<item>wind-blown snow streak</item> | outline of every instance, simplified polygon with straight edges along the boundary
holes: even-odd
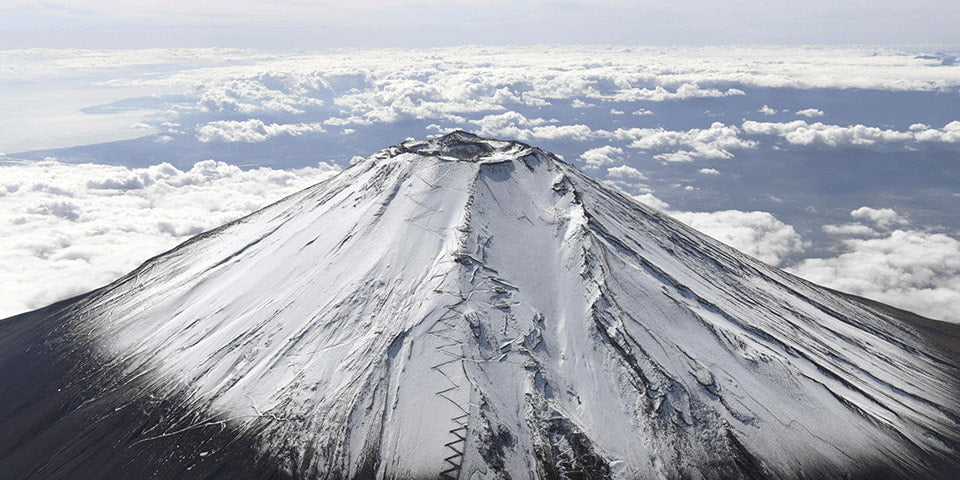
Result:
[[[154,419],[154,428],[107,440],[119,448],[150,452],[153,444],[215,424],[243,438],[280,475],[301,478],[835,478],[840,477],[938,478],[956,470],[960,439],[957,353],[932,344],[922,327],[764,265],[606,187],[547,153],[520,143],[486,140],[459,132],[428,142],[411,141],[385,150],[337,176],[228,225],[196,237],[98,292],[0,323],[0,330],[54,324],[52,356],[89,351],[84,384],[111,386],[83,400],[97,418],[116,418],[118,401],[132,393],[170,399],[177,418]],[[26,453],[29,444],[0,441],[0,468],[26,456],[33,470],[83,471],[97,457]],[[236,450],[229,446],[174,456],[165,445],[130,462],[155,462],[164,473],[174,465],[210,462]],[[32,425],[35,430],[76,416],[68,409]],[[20,353],[0,353],[0,368],[7,371]],[[932,322],[945,335],[958,336],[958,330]]]

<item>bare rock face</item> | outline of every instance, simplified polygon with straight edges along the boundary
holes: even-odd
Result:
[[[334,177],[223,227],[201,234],[98,291],[0,322],[0,470],[4,478],[499,479],[539,478],[876,479],[957,478],[960,467],[960,329],[825,289],[760,263],[606,187],[551,154],[521,143],[489,140],[458,131],[441,138],[392,146]]]

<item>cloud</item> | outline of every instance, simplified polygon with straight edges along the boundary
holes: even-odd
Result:
[[[135,50],[29,50],[0,52],[0,80],[29,78],[50,79],[44,85],[67,84],[74,90],[76,75],[88,80],[99,98],[68,103],[69,89],[47,96],[29,96],[31,108],[11,108],[12,115],[0,120],[0,142],[6,152],[51,147],[50,121],[58,121],[56,142],[62,146],[90,143],[92,121],[100,126],[92,132],[105,132],[107,125],[119,124],[104,141],[130,138],[144,132],[127,128],[138,121],[153,126],[164,120],[184,124],[183,131],[197,129],[187,121],[202,117],[200,124],[254,117],[279,124],[320,122],[332,126],[391,124],[410,119],[452,123],[461,128],[477,117],[511,111],[530,112],[524,108],[575,104],[597,112],[615,110],[650,115],[647,105],[608,104],[612,102],[679,102],[701,98],[718,98],[745,95],[745,88],[852,88],[903,91],[952,91],[960,87],[960,73],[917,57],[917,52],[904,48],[850,47],[614,47],[600,46],[504,47],[443,47],[429,50],[348,50],[281,55],[237,49]],[[143,97],[144,93],[169,95],[176,100],[145,102],[143,108],[77,118],[76,110],[95,102],[103,104]],[[585,139],[583,128],[533,130],[534,126],[517,125],[529,138]],[[916,141],[959,142],[960,130],[952,127],[916,133]],[[815,138],[806,140],[797,132],[791,138],[798,142],[825,142],[833,136],[808,125]],[[665,152],[664,161],[684,161],[698,157],[694,152]],[[43,121],[36,120],[36,111],[44,111]],[[595,131],[597,125],[582,121]]]
[[[44,216],[52,216],[71,221],[77,221],[80,215],[78,206],[74,203],[70,201],[46,201],[29,207],[25,210],[27,213]]]
[[[578,124],[576,125],[561,125],[563,126],[550,125],[534,127],[529,133],[529,137],[554,140],[559,139],[564,139],[582,141],[590,140],[596,138],[594,132],[589,126]],[[520,137],[525,140],[527,137]]]
[[[306,133],[320,133],[325,131],[320,123],[278,124],[266,124],[257,118],[244,121],[214,121],[198,127],[196,137],[202,142],[237,142],[256,143],[265,141],[271,137],[286,135],[287,136],[297,136]]]
[[[626,165],[622,166],[614,167],[607,169],[608,178],[632,180],[646,180],[647,178],[644,174],[635,168]]]
[[[661,211],[699,231],[733,248],[773,266],[779,266],[789,256],[801,253],[810,246],[793,227],[779,220],[771,213],[759,211],[748,212],[736,210],[728,210],[712,212],[673,211],[669,204],[648,191],[643,193],[629,195],[637,201]],[[623,183],[609,182],[612,186],[623,189]],[[688,186],[683,189],[688,190],[696,187]]]
[[[318,166],[292,170],[255,169],[242,170],[236,166],[210,160],[199,162],[186,171],[165,163],[140,169],[94,164],[70,164],[48,161],[0,165],[0,227],[4,232],[0,241],[0,318],[39,307],[101,286],[128,272],[146,259],[174,246],[190,236],[231,221],[335,173],[340,169],[321,162]]]
[[[739,85],[764,88],[833,89],[855,88],[894,91],[938,91],[960,86],[960,73],[916,56],[917,52],[906,47],[846,46],[784,47],[755,46],[745,47],[634,47],[626,49],[602,46],[570,45],[545,49],[540,46],[501,46],[436,48],[428,51],[402,50],[352,50],[348,52],[306,52],[287,59],[259,52],[226,49],[77,51],[73,50],[15,51],[3,55],[5,68],[16,69],[16,75],[106,66],[174,64],[186,58],[206,68],[165,76],[147,75],[135,80],[117,80],[113,86],[133,82],[140,84],[179,84],[224,92],[211,97],[245,99],[271,98],[273,91],[289,94],[283,85],[328,87],[336,92],[375,90],[384,95],[379,103],[388,104],[398,97],[388,94],[420,91],[422,100],[452,99],[495,97],[527,103],[527,99],[627,99],[655,101],[738,95],[744,91],[720,86]],[[283,82],[261,77],[264,71],[285,75]],[[345,83],[343,79],[363,79],[362,83]],[[600,85],[613,85],[613,91],[604,92]]]
[[[292,76],[262,74],[255,79],[228,80],[205,89],[197,102],[198,106],[207,111],[218,112],[230,112],[248,114],[259,112],[278,112],[292,114],[305,114],[304,108],[324,105],[323,100],[307,96],[311,89],[303,88],[297,78]],[[276,89],[268,87],[267,83],[278,86]],[[290,91],[299,91],[300,95]]]
[[[768,105],[764,104],[761,108],[756,111],[760,113],[768,116],[777,114],[778,112],[777,110],[770,107]]]
[[[714,212],[669,212],[670,215],[698,230],[724,243],[773,266],[779,265],[788,255],[803,251],[807,245],[793,227],[782,222],[769,213],[757,211],[749,212],[733,210]]]
[[[757,141],[739,138],[741,131],[737,126],[715,122],[708,128],[677,131],[660,128],[620,128],[613,130],[593,129],[586,125],[554,125],[555,120],[530,119],[519,113],[511,111],[500,114],[490,115],[470,122],[480,127],[475,133],[484,136],[515,139],[525,141],[536,139],[587,141],[606,141],[629,142],[628,147],[652,153],[653,157],[664,162],[689,162],[699,158],[732,158],[735,150],[756,148]],[[610,156],[610,148],[601,147],[585,152],[581,157],[589,169],[617,160]],[[623,155],[622,149],[617,148],[616,156]],[[436,126],[437,131],[453,130]]]
[[[913,130],[914,124],[911,129],[914,133],[915,139],[919,142],[957,143],[960,143],[960,121],[952,121],[944,126],[942,129],[930,128]]]
[[[860,222],[842,225],[827,225],[822,228],[828,234],[843,237],[840,255],[828,258],[808,258],[784,269],[810,281],[835,289],[870,298],[933,318],[960,323],[960,240],[942,233],[899,229],[882,233]],[[721,211],[709,213],[668,211],[669,206],[647,192],[635,198],[646,203],[652,203],[675,218],[739,250],[774,266],[780,265],[787,257],[805,251],[809,246],[793,228],[766,212]],[[851,212],[851,217],[872,222],[880,229],[907,224],[907,220],[891,209],[877,209],[862,207]]]
[[[579,158],[586,163],[585,168],[597,168],[609,164],[623,161],[624,151],[620,148],[607,145],[605,146],[596,148],[585,151]]]
[[[619,129],[613,132],[599,132],[607,137],[624,140],[633,140],[628,147],[647,151],[660,152],[653,157],[664,162],[688,162],[698,158],[732,158],[734,150],[756,148],[757,141],[740,139],[738,135],[742,131],[736,126],[715,122],[708,129],[692,129],[685,131],[674,131],[661,128],[653,129]]]
[[[540,126],[548,123],[548,121],[540,118],[529,119],[523,115],[515,111],[509,111],[504,113],[487,115],[478,120],[470,122],[481,127],[476,133],[482,136],[500,138],[514,138],[522,140],[527,139],[534,134],[527,128],[532,127]]]
[[[907,219],[899,214],[894,209],[886,208],[876,209],[864,206],[850,212],[851,217],[855,219],[872,221],[878,227],[882,229],[887,229],[892,226],[897,225],[905,225],[909,223]]]
[[[921,124],[915,124],[907,131],[899,131],[861,125],[842,126],[825,124],[818,122],[810,124],[802,120],[797,120],[790,122],[781,123],[767,122],[744,121],[742,125],[743,131],[749,135],[765,135],[778,136],[795,145],[811,145],[820,144],[830,146],[857,145],[867,145],[893,143],[922,142],[960,143],[960,121],[950,122],[941,129],[929,128]]]
[[[467,113],[500,112],[517,105],[544,106],[555,100],[562,104],[597,104],[610,101],[659,102],[745,95],[744,87],[809,89],[820,88],[904,91],[940,91],[960,88],[960,73],[917,56],[917,51],[904,47],[642,47],[572,46],[454,47],[423,50],[359,50],[299,53],[288,55],[233,49],[75,50],[19,50],[0,53],[0,78],[71,78],[78,74],[109,78],[97,85],[121,92],[142,91],[146,87],[195,99],[193,107],[207,112],[251,115],[264,112],[298,115],[319,109],[335,111],[337,116],[367,122],[391,122],[401,118],[444,119]]]
[[[650,193],[644,193],[642,194],[630,195],[633,199],[648,206],[658,210],[665,211],[669,209],[669,204],[661,200],[652,194]]]
[[[657,86],[653,88],[631,88],[623,89],[613,95],[604,97],[610,101],[625,102],[650,101],[657,102],[693,99],[694,98],[714,98],[745,95],[744,91],[734,88],[723,90],[716,88],[702,88],[694,83],[684,83],[671,92],[662,86]]]
[[[822,230],[831,235],[843,237],[840,255],[830,258],[808,258],[787,270],[821,285],[870,298],[930,317],[960,323],[960,240],[945,234],[916,230],[889,230],[894,227],[908,225],[909,221],[893,209],[864,207],[849,212],[852,218],[872,223],[873,227],[859,223],[839,225],[825,225]]]
[[[825,225],[821,227],[822,231],[830,235],[849,237],[859,236],[864,237],[880,236],[880,233],[868,226],[858,223],[854,223],[852,224],[833,225],[831,224]]]
[[[944,234],[912,230],[896,230],[879,238],[852,238],[843,241],[844,250],[838,257],[806,259],[788,270],[813,282],[846,292],[870,298],[930,317],[960,323],[960,240]]]
[[[804,116],[810,118],[820,117],[824,115],[824,112],[820,110],[812,108],[800,110],[796,112],[797,115]]]

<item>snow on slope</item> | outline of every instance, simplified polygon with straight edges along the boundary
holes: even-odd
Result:
[[[123,439],[108,440],[135,450],[156,448],[149,460],[160,471],[225,455],[232,447],[173,454],[153,446],[213,425],[236,433],[277,466],[277,478],[838,478],[938,478],[959,468],[960,412],[957,356],[931,343],[919,327],[755,261],[605,187],[546,152],[519,143],[488,140],[460,132],[427,142],[411,141],[386,150],[328,180],[240,220],[196,237],[103,289],[47,309],[0,322],[0,329],[36,324],[57,325],[54,352],[83,348],[93,352],[84,383],[110,383],[111,395],[86,393],[83,401],[98,419],[121,414],[133,395],[172,399],[176,419],[163,416]],[[23,444],[0,442],[0,468],[19,453],[34,472],[84,470],[85,464],[61,454],[25,454]],[[16,354],[0,354],[0,368],[9,368]]]

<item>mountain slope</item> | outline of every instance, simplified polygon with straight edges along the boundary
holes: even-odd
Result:
[[[428,142],[408,142],[386,150],[328,180],[233,223],[198,236],[104,288],[45,309],[0,321],[0,373],[6,384],[0,408],[0,470],[20,478],[609,478],[947,478],[960,470],[960,374],[956,352],[933,343],[923,326],[895,312],[816,286],[744,256],[600,184],[546,152],[519,143],[488,140],[459,132]],[[956,327],[934,322],[935,328],[956,336]]]

